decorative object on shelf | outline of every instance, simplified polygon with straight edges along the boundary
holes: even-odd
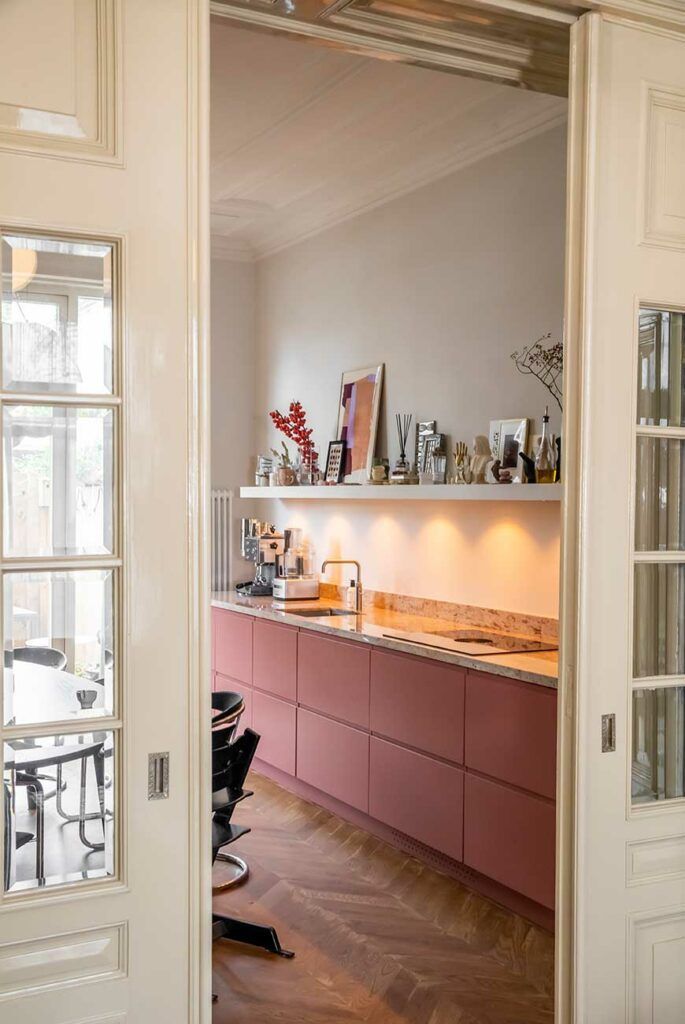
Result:
[[[269,486],[273,472],[274,467],[273,460],[270,456],[258,455],[256,460],[255,483],[256,486]]]
[[[412,482],[411,466],[409,461],[406,456],[406,446],[412,419],[412,414],[404,414],[396,413],[396,423],[400,452],[400,456],[395,465],[390,475],[390,483],[395,484],[407,484]]]
[[[489,470],[493,461],[491,448],[487,437],[483,435],[478,435],[474,438],[473,447],[474,453],[471,458],[471,482],[475,484],[482,484],[488,482],[487,478]]]
[[[551,340],[551,331],[521,351],[512,352],[511,357],[518,371],[523,374],[533,375],[544,385],[562,410],[563,345],[560,341],[549,344],[545,344]]]
[[[554,437],[554,443],[556,448],[557,454],[555,478],[555,482],[560,483],[562,478],[561,474],[562,462],[562,440],[561,436]]]
[[[344,470],[344,461],[346,444],[344,440],[329,442],[324,479],[326,484],[337,484],[341,482]]]
[[[543,428],[540,443],[535,456],[535,466],[536,482],[540,484],[554,483],[556,478],[556,453],[551,435],[549,431],[549,407],[546,405],[543,417]]]
[[[283,440],[282,445],[282,452],[272,448],[271,451],[278,463],[275,471],[276,479],[277,486],[292,486],[296,484],[297,480],[297,476],[294,465],[292,463],[289,451],[285,442]]]
[[[357,370],[344,372],[342,376],[338,415],[337,436],[346,442],[344,473],[343,478],[345,483],[364,484],[370,476],[375,451],[384,369],[384,364],[373,367],[368,367]]]
[[[488,470],[489,476],[487,480],[488,483],[503,484],[510,484],[515,481],[513,480],[510,469],[502,469],[500,460],[498,459],[489,464]]]
[[[528,418],[520,418],[500,421],[492,421],[490,427],[490,438],[497,437],[497,445],[493,447],[491,442],[491,449],[494,459],[500,461],[502,470],[511,470],[515,473],[518,467],[518,460],[519,452],[526,450],[528,441],[529,423]]]
[[[419,474],[428,474],[432,476],[434,472],[434,456],[438,455],[442,456],[445,455],[445,435],[440,433],[434,433],[432,434],[423,436],[421,450],[420,460],[416,467]]]
[[[371,471],[370,483],[374,485],[383,485],[387,482],[389,470],[389,465],[388,460],[375,458],[373,461],[373,465]]]
[[[431,461],[431,472],[433,484],[446,484],[447,457],[443,448],[439,447],[433,450]]]
[[[290,403],[288,415],[285,416],[277,410],[271,411],[269,415],[277,429],[296,444],[300,459],[300,469],[298,474],[301,483],[311,484],[315,483],[318,473],[318,455],[312,439],[312,429],[307,427],[305,410],[299,401],[294,401]]]
[[[468,445],[464,442],[456,442],[454,450],[455,471],[454,484],[471,484],[471,470],[468,452]]]
[[[519,457],[523,463],[523,470],[524,474],[522,482],[529,483],[536,483],[535,468],[535,460],[520,450]]]
[[[435,435],[437,427],[437,420],[430,421],[420,421],[416,423],[415,458],[415,463],[417,471],[421,471],[425,464],[424,455],[425,438]]]

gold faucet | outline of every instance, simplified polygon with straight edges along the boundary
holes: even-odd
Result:
[[[334,564],[341,565],[355,565],[357,572],[357,577],[355,585],[355,610],[357,614],[362,614],[362,600],[363,594],[361,574],[361,566],[359,562],[355,560],[337,559],[327,559],[322,563],[321,573],[324,574],[328,565]]]

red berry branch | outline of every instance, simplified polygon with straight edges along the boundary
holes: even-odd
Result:
[[[315,449],[312,437],[312,429],[306,427],[306,413],[300,402],[294,401],[290,404],[288,416],[284,416],[277,410],[270,412],[270,416],[276,428],[297,445],[303,464],[315,466],[318,460],[318,454]]]

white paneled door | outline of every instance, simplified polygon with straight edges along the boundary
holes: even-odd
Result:
[[[208,971],[210,893],[199,899],[209,813],[201,804],[200,726],[210,717],[201,697],[206,617],[203,602],[204,325],[203,179],[207,12],[202,0],[3,0],[0,4],[0,474],[0,592],[3,659],[0,695],[0,1020],[20,1024],[186,1024],[208,1020],[209,991],[201,979],[201,955]]]
[[[679,1024],[685,1017],[685,317],[685,34],[592,15],[576,25],[572,80],[569,339],[580,355],[569,360],[568,394],[574,408],[568,422],[567,449],[572,459],[576,440],[580,485],[569,496],[567,531],[578,540],[578,564],[565,580],[567,623],[577,614],[577,643],[566,644],[567,688],[575,677],[578,694],[575,847],[575,1013],[569,1019],[587,1024]]]

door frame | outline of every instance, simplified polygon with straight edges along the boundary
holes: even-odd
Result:
[[[210,788],[206,783],[211,774],[210,689],[208,683],[211,665],[210,530],[210,258],[209,124],[210,24],[209,0],[189,0],[187,10],[187,50],[188,100],[186,119],[188,144],[187,171],[188,180],[187,235],[187,423],[188,586],[191,612],[187,626],[189,709],[187,732],[189,795],[188,875],[187,884],[189,912],[188,1024],[211,1024],[212,962],[212,923],[211,804]]]
[[[555,1008],[555,1024],[574,1024],[580,980],[576,965],[577,937],[584,907],[577,900],[580,851],[578,845],[578,764],[583,752],[578,749],[577,721],[581,697],[576,678],[582,618],[582,581],[578,577],[580,547],[583,537],[583,467],[585,463],[582,432],[584,354],[590,335],[588,282],[591,278],[592,251],[588,251],[589,225],[593,216],[593,180],[591,171],[595,145],[598,97],[590,87],[598,58],[593,18],[579,16],[571,25],[569,81],[571,85],[567,131],[566,264],[564,295],[564,380],[565,398],[562,425],[564,441],[564,477],[560,561],[560,647],[558,691]],[[434,54],[429,61],[421,59],[417,46],[334,25],[283,18],[276,13],[251,8],[241,0],[204,0],[209,14],[256,30],[269,31],[373,57],[392,55],[399,62],[424,64],[438,70],[468,74],[474,71],[440,59]],[[681,0],[576,0],[585,12],[681,37],[685,34],[685,11]],[[546,24],[551,10],[562,8],[566,0],[535,0],[525,5],[528,20],[538,17]],[[496,5],[504,14],[521,15],[521,0],[468,0],[471,7]],[[211,948],[202,969],[207,971],[211,963]],[[501,74],[500,81],[511,85],[511,78]],[[482,56],[486,62],[490,56],[484,48]],[[208,149],[208,133],[202,144]],[[497,73],[485,76],[497,80]],[[203,501],[207,501],[206,481]],[[209,208],[208,190],[205,215]],[[202,764],[208,764],[208,751]],[[203,364],[208,367],[207,352]]]

